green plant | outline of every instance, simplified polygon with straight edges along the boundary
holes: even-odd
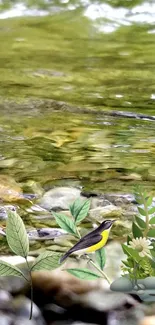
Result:
[[[26,274],[24,273],[18,268],[1,260],[0,261],[0,276],[8,276],[12,275],[14,276],[23,277],[26,281],[30,283],[31,291],[31,304],[30,315],[29,319],[33,318],[32,317],[33,307],[33,287],[31,271],[37,271],[42,269],[51,270],[59,267],[59,260],[62,254],[45,251],[37,257],[31,266],[28,261],[29,247],[29,242],[27,233],[23,222],[19,215],[14,211],[8,210],[8,216],[6,224],[6,236],[8,244],[10,248],[16,255],[20,255],[26,260],[27,270]]]
[[[71,218],[61,213],[57,213],[53,212],[54,218],[55,216],[56,221],[61,228],[72,234],[75,238],[80,239],[81,235],[79,229],[79,224],[85,219],[88,214],[90,207],[90,200],[87,200],[83,201],[79,199],[78,199],[74,201],[74,203],[70,205],[69,210],[70,208]],[[83,256],[87,258],[88,265],[92,265],[99,273],[96,273],[88,268],[82,268],[64,269],[68,272],[82,279],[86,279],[88,280],[103,277],[110,283],[110,281],[107,275],[103,271],[105,264],[106,259],[105,255],[105,251],[104,247],[95,252],[95,262],[91,259],[90,255],[86,254]]]
[[[123,250],[127,257],[127,260],[121,262],[125,265],[122,268],[125,275],[129,275],[130,279],[135,280],[139,278],[144,278],[148,276],[155,276],[155,263],[154,259],[155,255],[155,246],[152,238],[155,237],[155,206],[153,206],[153,197],[148,195],[145,190],[144,190],[139,186],[135,188],[135,197],[138,204],[138,215],[134,219],[132,223],[132,230],[131,234],[127,237],[127,244],[122,244]]]

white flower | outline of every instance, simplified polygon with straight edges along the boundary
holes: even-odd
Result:
[[[139,255],[139,256],[144,257],[146,256],[151,257],[150,250],[151,249],[153,249],[153,246],[150,246],[151,242],[144,237],[145,238],[139,237],[141,238],[133,238],[132,241],[129,242],[130,245],[128,246],[138,251]]]

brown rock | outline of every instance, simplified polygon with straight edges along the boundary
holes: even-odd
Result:
[[[7,175],[0,175],[0,198],[2,201],[9,202],[17,201],[23,198],[23,196],[22,191],[20,187],[12,177]]]
[[[34,295],[34,300],[37,304],[42,305],[49,302],[53,301],[53,299],[63,300],[63,297],[68,297],[75,294],[78,295],[92,291],[90,290],[99,289],[100,286],[101,288],[101,284],[100,280],[92,281],[88,281],[81,280],[64,271],[60,270],[56,270],[52,271],[40,271],[32,272],[32,276]]]

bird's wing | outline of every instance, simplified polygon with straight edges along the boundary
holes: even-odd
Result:
[[[85,248],[87,248],[96,244],[102,239],[102,236],[99,234],[95,234],[93,235],[89,234],[89,236],[86,236],[84,237],[76,244],[70,249],[70,252],[75,252],[73,251],[81,250]]]
[[[84,249],[92,246],[98,243],[102,238],[102,236],[100,234],[90,233],[89,234],[85,236],[77,243],[67,252],[60,258],[60,263],[61,263],[71,254],[76,251]]]

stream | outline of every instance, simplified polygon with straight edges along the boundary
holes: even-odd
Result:
[[[48,212],[41,210],[40,201],[44,194],[54,187],[66,187],[77,188],[84,192],[87,196],[111,194],[118,195],[132,195],[134,185],[141,184],[154,196],[155,167],[154,163],[155,143],[155,135],[154,131],[155,123],[155,63],[154,59],[155,47],[155,6],[154,1],[129,1],[117,0],[97,1],[60,1],[56,0],[51,3],[47,1],[27,1],[23,2],[1,1],[0,8],[0,41],[1,45],[0,60],[0,193],[1,200],[0,211],[1,226],[5,226],[5,206],[12,205],[17,207],[29,230],[39,228],[56,226],[50,216]],[[127,212],[119,212],[123,223],[128,222],[124,232],[124,237],[129,229],[128,219],[135,211],[134,207],[130,207]],[[8,253],[5,240],[2,235],[1,244],[2,254]],[[34,248],[35,252],[42,245],[37,243]],[[121,240],[123,231],[118,232]],[[113,218],[118,213],[117,209],[113,214]],[[89,219],[85,226],[90,227]],[[118,209],[124,209],[121,203]],[[112,234],[116,237],[116,228]],[[109,205],[114,203],[108,200]],[[93,222],[97,221],[95,216]]]

